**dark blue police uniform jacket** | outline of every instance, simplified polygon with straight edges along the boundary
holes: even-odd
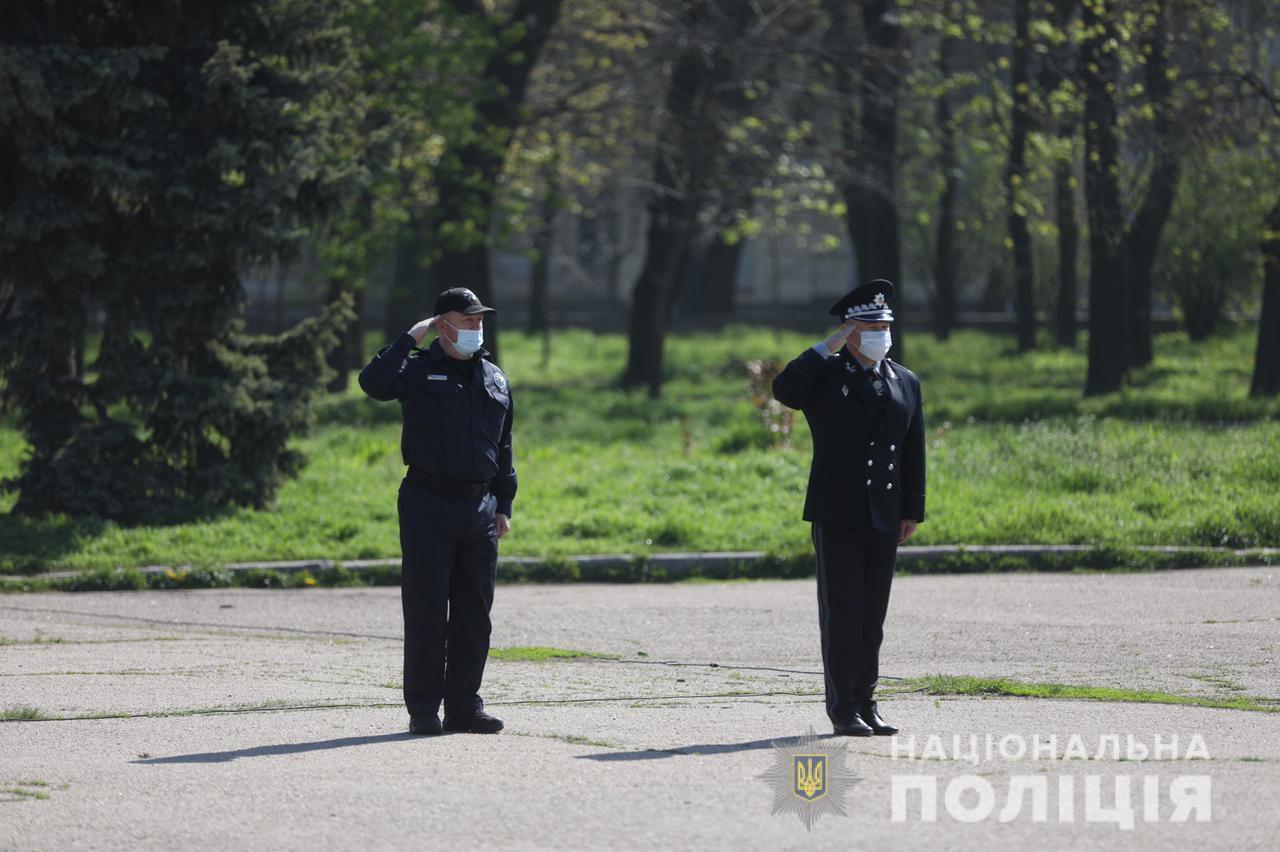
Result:
[[[840,352],[827,358],[810,348],[786,366],[772,384],[776,400],[804,413],[812,434],[813,454],[803,518],[807,521],[851,527],[869,527],[897,536],[902,518],[925,520],[925,451],[922,400],[919,380],[911,371],[886,359],[880,364],[888,389],[888,398],[882,403],[860,365],[842,346]]]
[[[425,350],[415,348],[415,339],[405,332],[375,357],[360,374],[358,382],[367,395],[378,400],[398,399],[401,403],[403,423],[401,446],[404,462],[431,475],[450,480],[489,484],[496,499],[496,512],[510,517],[517,488],[517,476],[513,465],[512,442],[513,400],[505,373],[479,352],[472,371],[447,356],[437,339]]]

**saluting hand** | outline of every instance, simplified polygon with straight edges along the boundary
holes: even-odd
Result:
[[[408,333],[413,336],[418,343],[421,343],[428,330],[432,328],[438,319],[438,316],[433,316],[418,322],[410,329]]]
[[[842,324],[839,329],[824,341],[825,346],[830,354],[836,354],[844,344],[854,329],[852,320]]]
[[[510,532],[511,525],[509,517],[500,513],[496,513],[496,520],[497,537],[500,539]]]

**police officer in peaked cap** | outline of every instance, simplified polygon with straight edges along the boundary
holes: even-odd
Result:
[[[508,532],[517,483],[512,454],[513,397],[504,372],[489,360],[483,347],[483,317],[497,311],[484,305],[469,288],[453,288],[436,297],[435,315],[419,322],[378,353],[359,375],[360,387],[374,400],[399,400],[403,419],[401,450],[408,471],[399,488],[398,505],[402,559],[401,585],[404,626],[404,695],[412,734],[433,735],[447,731],[497,734],[504,723],[485,712],[479,691],[489,648],[499,538]],[[416,348],[432,329],[437,337],[426,349]],[[437,715],[443,703],[443,726]]]
[[[862,285],[837,302],[829,311],[841,321],[840,329],[790,362],[772,383],[776,400],[805,414],[812,434],[813,454],[803,518],[811,523],[816,556],[819,617],[827,713],[838,736],[894,735],[899,729],[881,717],[874,698],[884,623],[898,545],[907,541],[925,516],[925,445],[921,390],[917,375],[890,360],[893,284],[881,278]]]

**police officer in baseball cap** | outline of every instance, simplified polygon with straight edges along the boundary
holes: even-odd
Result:
[[[517,483],[512,453],[513,401],[507,377],[482,348],[484,316],[496,313],[467,288],[453,288],[438,294],[433,315],[415,324],[374,357],[359,375],[360,386],[372,399],[400,401],[403,421],[401,448],[407,471],[399,489],[398,506],[402,559],[401,589],[404,626],[404,697],[413,734],[432,735],[448,731],[497,734],[504,723],[485,712],[479,692],[489,647],[499,539],[508,533]],[[416,348],[432,329],[437,336],[427,349]],[[443,703],[443,725],[437,715]]]

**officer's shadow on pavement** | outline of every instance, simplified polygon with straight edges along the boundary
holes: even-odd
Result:
[[[339,738],[311,742],[270,745],[216,752],[197,753],[164,757],[136,759],[130,763],[150,765],[189,763],[221,763],[230,762],[240,758],[277,756],[411,739],[421,739],[406,732],[367,736]]]
[[[308,742],[258,746],[249,748],[136,759],[130,763],[145,765],[224,763],[242,758],[279,756],[396,741],[422,739],[406,732],[339,738]],[[652,749],[580,755],[576,758],[603,762],[658,759],[680,756],[724,754],[798,745],[811,739],[805,735],[734,743],[708,744],[684,746],[667,749]]]
[[[667,749],[648,749],[636,751],[608,752],[585,755],[577,755],[578,759],[583,759],[603,762],[645,760],[651,760],[690,755],[715,755],[798,745],[809,741],[811,737],[801,736],[788,737],[722,744],[708,744],[684,746]]]

